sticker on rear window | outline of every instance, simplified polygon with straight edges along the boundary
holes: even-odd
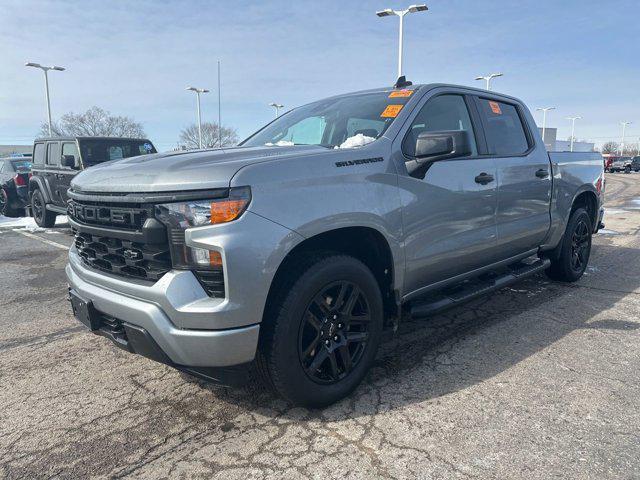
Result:
[[[388,98],[400,98],[409,97],[412,95],[413,91],[411,90],[399,90],[391,92]]]
[[[380,116],[383,118],[395,118],[399,113],[403,107],[403,105],[393,104],[391,105],[387,105],[387,106]]]
[[[498,115],[502,114],[502,112],[499,103],[492,101],[488,101],[489,105],[493,113]]]

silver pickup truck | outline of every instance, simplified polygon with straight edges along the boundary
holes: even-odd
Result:
[[[424,317],[541,271],[560,281],[576,281],[583,275],[589,259],[592,235],[601,226],[604,184],[603,159],[596,153],[547,153],[529,111],[520,100],[493,92],[442,84],[415,85],[406,84],[336,96],[290,110],[233,148],[147,155],[101,164],[76,175],[69,191],[68,217],[76,236],[66,271],[74,315],[96,333],[109,338],[120,347],[203,378],[232,384],[245,370],[258,371],[277,392],[294,404],[320,408],[346,396],[360,383],[373,361],[384,329],[393,329],[406,316]]]

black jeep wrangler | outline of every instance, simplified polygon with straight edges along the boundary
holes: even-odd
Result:
[[[82,170],[103,162],[153,153],[158,153],[150,140],[146,139],[107,137],[60,137],[38,139],[34,141],[32,176],[29,182],[29,191],[33,216],[37,224],[41,227],[53,227],[57,214],[65,214],[67,210],[67,191],[70,186],[71,179]]]

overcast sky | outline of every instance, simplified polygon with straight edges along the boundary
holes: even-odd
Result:
[[[406,7],[411,1],[266,1],[255,2],[227,1],[62,1],[0,0],[0,143],[30,144],[46,116],[42,72],[22,66],[25,61],[63,65],[68,71],[50,73],[53,119],[68,111],[81,112],[94,105],[142,122],[148,135],[161,151],[175,147],[181,129],[195,120],[195,98],[184,89],[189,84],[213,90],[202,98],[203,119],[217,121],[216,60],[222,61],[222,124],[236,128],[242,139],[273,117],[273,109],[267,105],[274,100],[291,108],[332,94],[392,84],[395,80],[398,18],[377,18],[376,9]],[[541,0],[513,1],[435,0],[428,2],[429,11],[405,17],[405,74],[415,83],[442,82],[482,86],[473,80],[477,75],[500,71],[506,75],[494,81],[494,89],[523,99],[532,110],[540,106],[557,106],[548,118],[548,126],[559,126],[559,139],[570,135],[568,115],[580,115],[575,135],[594,141],[619,138],[621,119],[635,122],[626,130],[635,142],[640,135],[640,1]]]

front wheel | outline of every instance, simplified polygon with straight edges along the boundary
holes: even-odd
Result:
[[[624,173],[628,174],[631,173],[631,167],[627,166],[626,168],[625,166]]]
[[[39,227],[45,228],[49,228],[54,226],[56,218],[56,213],[46,209],[46,203],[40,190],[36,188],[31,197],[31,204],[34,220]]]
[[[586,269],[590,255],[592,243],[592,228],[590,216],[584,208],[577,208],[571,215],[564,235],[558,248],[560,249],[559,254],[552,262],[550,267],[547,271],[547,275],[553,279],[568,282],[574,282],[580,279]]]
[[[353,257],[335,254],[312,261],[291,280],[280,286],[280,292],[264,323],[258,362],[258,366],[263,375],[279,394],[294,404],[314,408],[324,407],[343,398],[352,392],[362,380],[373,362],[380,340],[383,321],[383,308],[381,292],[375,277],[366,265]]]

